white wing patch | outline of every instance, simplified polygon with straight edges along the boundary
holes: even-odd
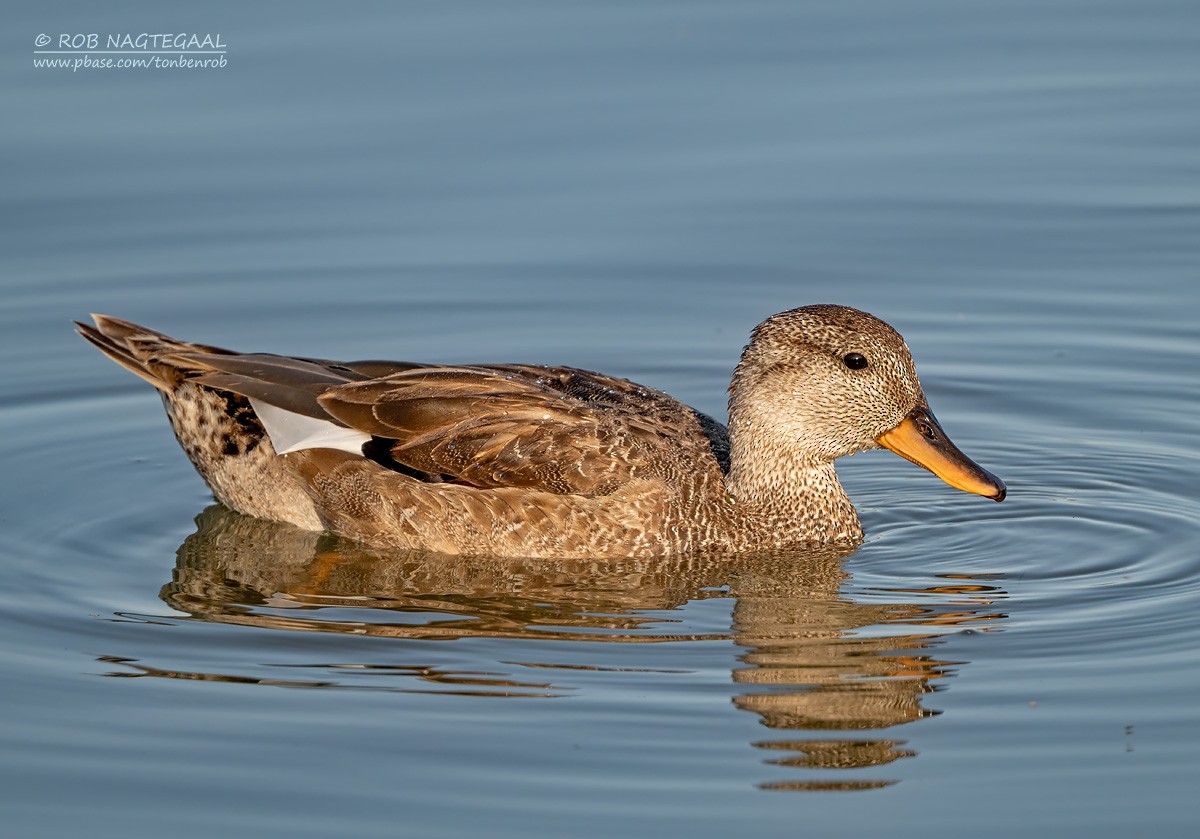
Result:
[[[291,452],[314,448],[332,448],[362,455],[362,445],[371,440],[371,435],[341,426],[329,421],[314,418],[282,409],[250,397],[251,406],[263,425],[277,454],[283,455]]]

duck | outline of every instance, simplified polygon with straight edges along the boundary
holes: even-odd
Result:
[[[327,531],[371,546],[455,555],[548,558],[658,557],[698,552],[738,553],[835,544],[857,546],[865,538],[860,518],[837,477],[835,460],[861,451],[885,447],[963,491],[1002,502],[1007,492],[1004,482],[969,459],[953,444],[928,406],[911,354],[901,334],[877,317],[844,305],[802,306],[773,315],[755,327],[731,378],[727,425],[649,386],[573,367],[518,364],[443,365],[380,360],[342,361],[234,351],[180,340],[114,316],[92,315],[93,324],[76,322],[78,332],[101,352],[158,389],[177,440],[217,500],[234,511],[315,531]]]

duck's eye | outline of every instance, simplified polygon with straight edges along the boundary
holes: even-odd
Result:
[[[860,370],[866,368],[869,362],[867,358],[861,354],[856,352],[851,352],[844,356],[843,361],[848,368],[854,370]]]

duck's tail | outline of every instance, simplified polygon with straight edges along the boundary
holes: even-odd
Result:
[[[220,372],[214,365],[234,365],[254,371],[260,365],[269,370],[273,359],[265,356],[246,356],[209,346],[182,341],[122,319],[93,314],[94,326],[77,322],[78,332],[108,357],[160,390],[169,420],[184,451],[217,498],[232,509],[258,517],[289,522],[309,530],[321,530],[321,521],[308,495],[289,465],[277,455],[251,398],[241,392],[258,382],[252,375],[234,376]],[[283,389],[283,395],[316,405],[315,397],[296,389]],[[271,389],[270,381],[258,385]]]
[[[229,356],[229,351],[214,347],[180,341],[164,334],[125,320],[100,314],[91,314],[94,326],[76,321],[77,332],[111,359],[165,393],[172,393],[183,379],[195,374],[195,368],[185,363],[181,364],[180,353],[200,353]]]

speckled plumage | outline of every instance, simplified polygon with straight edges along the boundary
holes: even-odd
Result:
[[[572,368],[513,365],[442,367],[396,362],[339,362],[239,353],[183,342],[119,319],[93,315],[96,326],[78,325],[85,339],[160,390],[176,436],[217,499],[235,510],[311,530],[326,529],[373,545],[463,554],[518,556],[654,556],[704,550],[740,551],[861,540],[863,528],[832,467],[835,458],[880,445],[875,441],[926,406],[908,349],[893,328],[869,315],[843,306],[810,306],[775,315],[756,328],[736,370],[730,390],[729,428],[660,392],[631,382]],[[310,447],[278,456],[251,400],[371,435],[360,451]],[[845,358],[853,352],[871,360],[864,370],[851,370]]]

